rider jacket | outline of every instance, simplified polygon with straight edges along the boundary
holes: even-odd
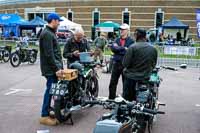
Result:
[[[120,39],[121,41],[121,38],[117,38],[115,41],[115,43],[119,46],[117,47],[113,45],[111,46],[111,50],[114,54],[113,57],[113,61],[120,62],[122,62],[124,56],[126,52],[126,48],[127,48],[133,44],[134,42],[132,38],[131,37],[127,37],[125,40],[125,42],[124,46],[121,46]]]
[[[48,26],[46,26],[46,27],[41,33],[39,41],[40,49],[40,63],[41,71],[43,76],[50,76],[55,75],[57,71],[63,68],[63,66],[61,52],[55,33],[55,30]]]
[[[125,67],[124,69],[124,73],[125,77],[130,78],[128,79],[139,80],[148,79],[152,71],[155,67],[157,63],[157,52],[156,48],[155,48],[147,43],[148,42],[137,42],[128,49],[125,56],[124,55],[123,66]]]
[[[81,42],[75,42],[77,41],[73,38],[75,37],[73,37],[69,39],[65,45],[63,55],[64,58],[67,58],[68,64],[70,64],[76,61],[79,61],[79,57],[74,56],[73,53],[74,51],[78,50],[80,52],[89,52],[90,50],[90,46],[89,46],[87,41],[86,39],[82,39]]]

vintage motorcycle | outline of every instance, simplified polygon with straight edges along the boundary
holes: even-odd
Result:
[[[33,64],[35,63],[37,59],[37,55],[38,51],[37,49],[29,48],[25,47],[22,43],[18,42],[17,41],[15,50],[12,54],[11,52],[10,62],[13,67],[17,67],[22,63],[27,62]]]
[[[0,61],[7,62],[9,61],[12,48],[11,46],[0,46]]]
[[[67,120],[71,120],[71,124],[73,124],[72,116],[72,112],[75,111],[79,110],[86,107],[90,107],[90,105],[83,102],[87,100],[91,101],[95,100],[98,95],[99,87],[97,71],[95,69],[96,65],[97,64],[92,61],[88,61],[90,62],[77,62],[73,63],[70,65],[70,69],[74,70],[78,70],[78,73],[75,79],[74,77],[73,80],[59,80],[58,83],[53,84],[51,90],[50,89],[50,94],[52,94],[54,103],[53,104],[52,108],[52,112],[54,112],[54,116],[61,122],[63,122]],[[70,76],[74,75],[76,74],[70,74],[72,75]]]
[[[136,101],[131,102],[127,101],[121,97],[119,97],[114,100],[102,100],[102,99],[94,101],[87,101],[84,103],[91,104],[103,105],[104,108],[112,110],[111,112],[103,114],[103,116],[96,122],[96,126],[93,131],[93,133],[141,133],[140,130],[141,127],[137,118],[138,115],[151,116],[157,114],[164,114],[164,112],[154,110],[150,109],[144,107],[144,105],[134,102]]]
[[[156,111],[158,111],[160,106],[165,106],[165,104],[158,101],[159,90],[159,86],[162,80],[158,74],[160,67],[156,67],[152,72],[149,79],[147,80],[142,81],[138,81],[136,84],[136,103],[140,104],[146,108]],[[142,115],[142,114],[137,116],[138,121],[140,121],[141,133],[145,133],[146,127],[147,127],[149,133],[151,133],[153,128],[153,123],[156,119],[156,114],[148,116]]]

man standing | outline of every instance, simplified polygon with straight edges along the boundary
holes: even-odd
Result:
[[[103,61],[103,54],[105,46],[109,43],[108,42],[106,38],[106,33],[102,32],[100,35],[100,37],[97,37],[94,41],[95,48],[94,55],[94,60],[97,61],[97,57],[99,57],[100,62],[102,65]]]
[[[124,72],[125,79],[124,81],[123,92],[123,96],[126,100],[133,101],[131,100],[136,100],[136,93],[135,86],[137,81],[146,80],[144,79],[148,80],[152,71],[155,67],[157,63],[157,52],[156,48],[155,48],[148,43],[146,41],[146,31],[142,29],[136,29],[135,34],[136,43],[129,48],[128,49],[125,55],[123,60]]]
[[[128,36],[130,28],[129,25],[125,24],[122,24],[120,27],[120,38],[117,38],[115,42],[111,47],[112,52],[114,53],[113,58],[113,64],[111,76],[109,87],[109,99],[115,99],[116,95],[116,90],[118,82],[120,75],[122,75],[122,83],[124,78],[123,75],[123,68],[122,61],[124,56],[126,52],[126,50],[130,45],[134,43],[134,41]]]
[[[43,76],[45,77],[47,81],[46,84],[46,90],[44,96],[43,102],[41,115],[40,122],[41,124],[50,125],[55,125],[59,122],[55,119],[53,119],[49,117],[49,110],[51,102],[51,96],[49,93],[52,83],[56,83],[59,76],[60,77],[61,77],[63,73],[62,68],[63,70],[63,66],[61,52],[55,33],[56,32],[59,25],[59,21],[62,21],[59,16],[55,13],[51,13],[50,15],[49,13],[47,20],[48,24],[45,29],[41,32],[39,41],[40,45],[40,64],[42,75]]]
[[[76,28],[74,34],[74,36],[68,40],[66,44],[65,45],[63,55],[64,58],[67,58],[67,62],[68,66],[72,63],[76,62],[74,61],[78,61],[80,60],[79,58],[80,52],[90,52],[90,46],[89,46],[87,41],[84,37],[84,32],[82,28]]]

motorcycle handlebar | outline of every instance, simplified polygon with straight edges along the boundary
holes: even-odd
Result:
[[[97,100],[92,100],[94,101],[86,101],[83,103],[88,104],[96,105],[94,104],[100,104],[101,102]]]
[[[142,112],[155,115],[156,114],[165,114],[165,112],[161,111],[157,111],[150,109],[138,106],[134,103],[129,102],[129,103],[124,104],[128,106],[124,107],[124,106],[121,107],[129,109],[134,109]],[[117,102],[113,100],[109,100],[103,101],[96,100],[92,101],[85,101],[86,104],[99,105],[105,105],[103,106],[107,109],[112,109],[114,108],[113,104],[108,104],[110,103],[119,104],[123,104],[122,102],[120,103]]]

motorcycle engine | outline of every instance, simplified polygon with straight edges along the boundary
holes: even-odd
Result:
[[[147,103],[149,99],[150,95],[150,91],[146,85],[141,85],[137,88],[136,97],[136,101],[140,103]]]

